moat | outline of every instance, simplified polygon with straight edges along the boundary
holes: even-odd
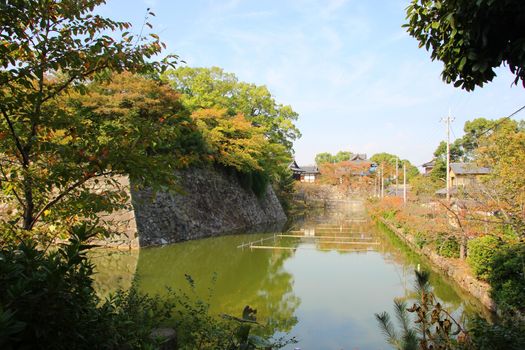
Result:
[[[393,298],[413,299],[414,269],[430,269],[424,261],[406,249],[387,232],[373,224],[362,207],[354,204],[297,216],[287,232],[223,236],[128,252],[97,250],[93,257],[99,272],[96,276],[97,287],[101,294],[106,294],[118,286],[126,288],[134,281],[142,292],[153,294],[165,294],[167,287],[188,292],[187,274],[195,281],[196,298],[209,299],[212,314],[239,315],[245,304],[256,308],[259,322],[270,324],[276,336],[288,335],[297,339],[297,344],[289,345],[286,349],[389,349],[377,325],[374,314],[384,311],[393,312]],[[432,273],[431,280],[434,292],[446,308],[458,316],[485,312],[478,303],[437,273]]]

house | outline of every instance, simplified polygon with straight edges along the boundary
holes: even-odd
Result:
[[[450,167],[449,171],[450,175],[450,185],[453,187],[466,186],[470,186],[476,184],[480,176],[486,175],[490,173],[490,169],[487,167],[480,167],[473,163],[450,163]]]
[[[300,167],[294,159],[288,167],[292,171],[294,179],[303,182],[314,182],[320,174],[319,168],[315,165],[304,166]]]
[[[450,163],[449,171],[450,183],[450,188],[449,192],[452,196],[457,195],[459,189],[465,190],[477,184],[480,177],[486,175],[490,173],[490,169],[487,167],[481,167],[473,163]],[[446,195],[446,187],[435,192],[438,195]]]
[[[428,175],[432,170],[435,166],[435,159],[432,160],[421,165],[424,169],[424,175]]]

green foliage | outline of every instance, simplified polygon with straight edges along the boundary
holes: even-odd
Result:
[[[480,145],[481,138],[485,135],[502,120],[491,120],[484,118],[477,118],[470,121],[466,121],[464,125],[464,130],[465,134],[462,138],[461,142],[464,154],[469,160],[473,160],[475,155],[474,152]]]
[[[395,172],[396,159],[398,159],[397,165],[398,167],[398,175],[400,179],[403,177],[403,164],[405,164],[406,168],[407,182],[411,182],[413,178],[417,176],[419,172],[418,168],[405,159],[401,159],[396,155],[384,152],[373,155],[370,159],[372,161],[379,165],[383,166],[386,174],[390,173],[394,174]]]
[[[472,339],[473,347],[478,350],[522,350],[525,346],[525,321],[519,317],[510,317],[506,315],[494,323],[490,323],[480,317],[469,320],[469,331]]]
[[[276,183],[291,160],[292,150],[292,142],[301,135],[293,123],[299,117],[290,107],[278,104],[266,87],[240,82],[234,74],[224,72],[220,67],[198,68],[181,67],[177,69],[168,71],[161,77],[181,94],[182,104],[190,113],[205,141],[208,156],[215,163],[234,168],[242,174],[241,181],[247,188],[252,188],[258,196],[266,192],[266,186],[269,182]]]
[[[413,0],[407,9],[407,32],[419,41],[419,45],[430,51],[432,60],[438,59],[444,63],[442,77],[445,82],[451,83],[468,91],[474,90],[476,86],[482,87],[484,83],[489,82],[496,76],[494,69],[504,64],[509,67],[510,71],[516,76],[514,83],[521,81],[525,85],[525,47],[523,43],[525,38],[522,28],[522,23],[525,17],[525,3],[521,0],[506,0],[502,1],[484,0],[473,1],[469,0],[439,0],[435,1],[419,0]]]
[[[238,81],[237,77],[233,74],[224,72],[221,68],[216,67],[206,68],[198,68],[182,67],[167,71],[162,77],[170,83],[172,87],[181,93],[184,106],[192,113],[200,109],[224,109],[229,116],[240,114],[253,124],[262,128],[270,143],[282,144],[289,152],[294,140],[300,137],[300,133],[293,123],[297,119],[298,115],[291,107],[277,103],[274,98],[266,87]]]
[[[177,333],[178,349],[184,350],[203,349],[247,350],[260,349],[278,349],[295,342],[295,338],[289,339],[281,338],[271,341],[267,335],[266,326],[258,323],[256,317],[257,311],[247,306],[243,310],[241,317],[237,317],[223,314],[219,317],[211,316],[209,300],[213,291],[211,290],[207,300],[203,300],[197,297],[195,290],[195,283],[191,276],[185,275],[190,287],[190,295],[181,291],[177,293],[171,291],[171,295],[177,304],[175,318]]]
[[[468,243],[468,251],[467,262],[472,269],[475,276],[484,280],[488,280],[489,276],[491,275],[497,250],[498,250],[502,243],[500,238],[490,235],[486,235],[470,240]]]
[[[444,257],[451,258],[459,258],[460,252],[460,246],[455,237],[446,237],[438,236],[436,240],[435,239],[436,250],[438,254]]]
[[[97,297],[92,284],[93,267],[86,256],[86,251],[91,247],[82,243],[96,233],[84,224],[73,228],[69,242],[48,253],[38,248],[34,242],[29,241],[16,246],[4,247],[0,253],[0,346],[5,349],[31,348],[38,349],[68,349],[121,348],[138,349],[154,346],[155,342],[149,338],[151,330],[167,320],[174,305],[159,299],[140,295],[133,289],[126,292],[120,291],[110,299],[102,302]]]
[[[126,22],[117,22],[93,13],[96,6],[103,4],[103,0],[73,1],[48,1],[24,0],[2,4],[0,24],[0,136],[1,140],[0,182],[5,195],[0,198],[19,209],[11,219],[9,225],[31,231],[44,216],[56,224],[76,214],[92,216],[94,211],[111,210],[115,208],[114,203],[122,203],[122,196],[117,192],[99,199],[92,191],[87,191],[87,181],[98,177],[115,175],[133,169],[144,169],[145,158],[166,152],[170,145],[159,142],[175,136],[172,128],[167,132],[161,132],[157,116],[174,115],[176,107],[162,100],[169,95],[164,91],[159,93],[159,101],[150,115],[147,109],[136,109],[137,95],[131,97],[130,101],[121,100],[120,112],[115,114],[98,113],[94,105],[87,114],[84,103],[70,101],[69,96],[87,94],[88,86],[101,86],[113,77],[112,73],[126,72],[151,75],[174,65],[176,57],[170,56],[161,63],[151,59],[162,51],[163,44],[154,33],[138,37],[130,34],[131,25]],[[52,208],[72,197],[79,206],[65,205],[51,216],[43,215]],[[111,91],[109,95],[125,95],[125,90]],[[128,151],[134,151],[135,158],[129,159]],[[129,101],[129,114],[123,111]],[[68,215],[59,215],[65,209]],[[149,91],[141,97],[149,97]]]
[[[334,161],[334,157],[331,153],[325,152],[321,153],[320,153],[315,156],[315,163],[319,165],[325,163],[333,163]]]
[[[411,179],[410,183],[411,187],[411,191],[417,196],[429,195],[433,195],[442,185],[441,181],[435,181],[432,176],[424,175],[420,174]]]
[[[245,190],[250,190],[254,192],[257,196],[261,198],[266,192],[267,187],[269,183],[269,177],[265,173],[257,171],[245,172],[240,172],[236,171],[237,178],[238,178],[241,185]]]
[[[389,209],[391,210],[386,210],[381,213],[382,217],[387,220],[390,220],[394,221],[396,217],[396,213],[399,211],[396,209]]]
[[[500,238],[492,236],[484,236],[471,240],[468,244],[468,254],[467,261],[478,278],[488,281],[492,288],[491,293],[494,300],[502,310],[510,310],[514,311],[525,312],[525,245],[521,242],[516,243],[504,241]]]
[[[384,152],[372,155],[371,159],[370,160],[378,164],[385,163],[391,164],[395,164],[396,157],[397,159],[398,157],[396,155]]]
[[[491,294],[497,304],[504,310],[517,311],[522,314],[525,313],[525,243],[522,242],[514,244],[507,244],[499,247],[491,262],[491,270],[488,280],[492,288]]]
[[[490,235],[486,235],[473,239],[468,242],[468,254],[467,261],[474,273],[476,277],[484,280],[488,279],[492,271],[492,267],[494,264],[494,259],[498,250],[502,243],[500,238]]]
[[[290,212],[293,200],[293,195],[295,191],[295,185],[296,181],[291,170],[287,168],[283,168],[282,170],[277,173],[277,179],[274,183],[274,190],[285,212]]]

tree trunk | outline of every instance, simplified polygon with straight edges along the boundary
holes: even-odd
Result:
[[[465,260],[467,256],[467,241],[466,237],[462,237],[460,244],[460,259]]]
[[[29,175],[26,174],[26,176],[23,182],[24,190],[25,201],[26,203],[23,216],[23,230],[31,230],[33,225],[34,213],[34,209],[35,211],[32,189],[32,180]]]

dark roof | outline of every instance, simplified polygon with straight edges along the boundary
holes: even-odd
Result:
[[[435,194],[440,195],[446,195],[447,189],[446,191],[446,187],[444,188],[442,188],[436,191]],[[450,188],[449,191],[450,194],[457,194],[458,192],[458,191],[457,187],[454,186]]]
[[[315,174],[319,173],[319,170],[317,166],[315,165],[310,165],[306,166],[303,166],[299,168],[304,171],[306,173],[311,174]]]
[[[476,175],[489,174],[491,170],[487,167],[480,167],[473,163],[452,163],[451,162],[450,167],[453,172],[458,175]]]
[[[288,166],[289,169],[296,172],[300,172],[302,171],[300,167],[298,165],[294,159]]]
[[[295,160],[289,164],[288,168],[294,172],[299,173],[313,174],[317,174],[320,173],[320,172],[317,166],[315,165],[302,166],[302,167],[297,164]]]
[[[365,154],[351,154],[350,159],[348,160],[353,161],[363,161],[367,160],[367,155]]]
[[[432,160],[421,165],[421,166],[426,168],[429,167],[434,167],[435,165],[435,159]]]

